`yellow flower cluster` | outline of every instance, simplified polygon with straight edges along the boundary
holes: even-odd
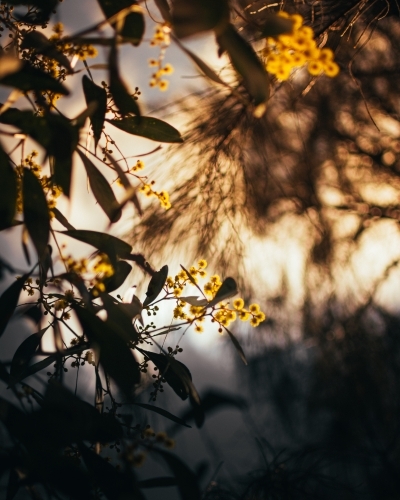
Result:
[[[151,196],[155,196],[159,199],[161,206],[167,210],[172,207],[171,206],[171,205],[168,192],[164,191],[162,191],[158,192],[153,190],[151,184],[150,184],[143,182],[143,184],[140,188],[139,191],[143,193],[147,196],[149,197]]]
[[[48,39],[53,42],[54,42],[58,50],[60,50],[64,55],[71,56],[77,56],[81,60],[85,60],[88,58],[95,58],[98,54],[97,49],[93,46],[89,44],[78,45],[74,45],[69,42],[62,42],[62,36],[64,31],[64,27],[62,23],[56,23],[53,29],[54,34]]]
[[[130,168],[130,172],[134,172],[139,171],[144,169],[145,165],[143,161],[141,160],[137,160],[136,164],[134,165]]]
[[[78,259],[74,259],[70,256],[62,257],[65,264],[69,272],[77,274],[83,278],[89,280],[93,295],[97,296],[106,289],[103,281],[107,278],[111,277],[114,273],[114,269],[107,255],[103,253],[99,253],[91,263],[86,258]],[[82,276],[84,275],[90,275],[88,276]]]
[[[334,60],[334,55],[331,49],[325,48],[321,49],[317,47],[312,28],[303,25],[303,17],[297,14],[290,15],[283,11],[278,14],[281,17],[289,19],[293,22],[293,29],[292,33],[282,34],[276,37],[270,37],[266,38],[266,45],[263,51],[266,61],[266,68],[268,72],[276,76],[276,78],[282,81],[287,80],[290,76],[293,69],[307,64],[307,71],[313,76],[324,74],[330,77],[335,77],[339,72],[339,66]]]
[[[218,332],[223,333],[223,327],[227,327],[238,318],[244,321],[249,321],[251,326],[255,327],[265,320],[266,316],[260,309],[259,304],[251,304],[248,309],[244,308],[245,304],[242,298],[235,299],[232,303],[233,307],[229,307],[229,301],[224,301],[217,305],[213,306],[211,312],[207,312],[206,306],[198,306],[186,302],[185,298],[181,299],[184,289],[191,281],[183,269],[174,277],[168,277],[166,283],[168,292],[176,298],[177,304],[173,311],[173,315],[175,319],[185,320],[194,325],[196,332],[200,333],[204,330],[202,324],[206,316],[211,316],[213,322],[217,322],[220,326]],[[204,295],[208,301],[212,300],[215,296],[222,284],[221,278],[217,275],[213,275],[203,287]],[[188,271],[195,282],[197,283],[199,277],[206,277],[206,272],[207,262],[204,258],[198,261],[197,266],[190,267]]]
[[[149,66],[158,69],[153,73],[149,83],[150,87],[157,87],[162,91],[167,91],[169,84],[168,80],[161,78],[164,76],[173,73],[174,69],[170,63],[163,65],[166,50],[170,43],[170,33],[171,29],[167,23],[156,25],[153,37],[150,42],[151,46],[160,46],[160,51],[158,59],[149,59]]]
[[[48,204],[50,217],[53,218],[55,214],[51,211],[56,205],[56,200],[62,193],[61,187],[53,184],[49,179],[47,175],[41,175],[42,167],[34,160],[38,156],[38,152],[34,150],[28,155],[16,169],[17,177],[17,212],[22,214],[23,208],[22,185],[22,179],[24,168],[29,168],[39,180],[46,195],[47,202]]]
[[[257,304],[250,304],[248,311],[244,307],[244,303],[243,299],[239,298],[233,301],[233,306],[238,312],[238,317],[243,321],[249,320],[251,326],[256,327],[262,322],[266,319],[265,314],[260,310],[260,306]]]

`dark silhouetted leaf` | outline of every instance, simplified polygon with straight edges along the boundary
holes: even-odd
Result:
[[[50,218],[48,204],[40,182],[30,169],[25,168],[23,178],[23,207],[24,223],[29,234],[37,251],[39,259],[46,253],[50,230]]]
[[[134,405],[139,406],[147,410],[155,412],[176,423],[186,427],[191,428],[191,426],[187,424],[186,423],[185,421],[179,418],[167,411],[161,408],[157,407],[153,405],[140,403],[133,403]]]
[[[154,141],[169,143],[181,143],[183,140],[179,132],[172,126],[156,118],[150,117],[145,117],[129,117],[118,120],[105,120],[107,121],[116,127],[130,134],[147,138]]]
[[[238,34],[233,26],[229,24],[224,31],[217,36],[217,41],[221,49],[229,54],[232,64],[237,71],[243,78],[243,82],[248,92],[253,99],[256,106],[263,105],[268,101],[269,95],[269,77],[259,58],[250,45]]]
[[[208,78],[216,83],[220,84],[224,86],[229,87],[229,85],[221,79],[217,73],[211,68],[199,57],[179,42],[179,40],[176,40],[179,46],[194,62],[198,67]]]
[[[109,74],[110,78],[109,85],[109,89],[112,95],[115,104],[122,116],[133,114],[136,115],[140,115],[140,110],[138,104],[132,95],[129,93],[125,84],[121,78],[119,73],[117,51],[114,45],[110,51],[109,60]]]
[[[146,500],[140,491],[135,477],[131,469],[128,470],[124,473],[119,472],[117,469],[103,458],[89,449],[83,444],[79,444],[79,450],[84,462],[96,485],[100,487],[106,497],[110,500]]]
[[[293,29],[293,21],[290,19],[284,18],[275,14],[276,13],[271,13],[264,18],[262,27],[261,28],[260,38],[272,37],[276,37],[282,34],[292,33]]]
[[[207,308],[215,305],[222,301],[234,296],[238,293],[236,281],[232,278],[229,277],[224,280],[222,284],[218,290],[214,298],[208,303]]]
[[[115,416],[108,414],[102,414],[97,411],[93,405],[81,400],[68,390],[57,382],[52,381],[48,384],[46,393],[42,403],[42,411],[33,416],[36,420],[36,427],[38,430],[43,429],[47,440],[51,441],[52,445],[62,446],[70,443],[85,440],[107,442],[122,437],[123,433],[122,428]]]
[[[232,332],[231,332],[225,327],[224,327],[237,351],[243,362],[246,366],[248,364],[243,350],[235,336],[234,336]]]
[[[148,357],[159,369],[163,377],[175,392],[182,400],[186,400],[190,394],[195,404],[200,404],[200,398],[192,382],[192,377],[188,368],[182,363],[169,356],[162,354],[155,353],[136,347],[137,350]]]
[[[245,400],[239,396],[212,389],[201,396],[201,409],[204,416],[226,407],[234,407],[243,410],[248,407]],[[180,418],[181,418],[185,421],[196,420],[197,412],[197,408],[194,407],[183,413]],[[176,425],[169,431],[169,433],[173,432],[181,428]]]
[[[86,309],[78,307],[75,310],[81,323],[85,333],[98,353],[99,359],[106,372],[110,375],[127,397],[131,399],[135,385],[140,382],[140,373],[139,366],[133,355],[132,350],[126,345],[130,337],[126,334],[123,339],[119,334],[121,332],[115,332],[111,326]]]
[[[144,480],[138,482],[138,486],[141,488],[154,488],[163,487],[176,486],[177,484],[177,479],[174,477],[159,477],[155,478],[152,478]]]
[[[2,190],[0,198],[0,230],[10,227],[14,224],[14,216],[16,211],[17,189],[17,183],[16,174],[10,163],[9,158],[0,146],[0,175]]]
[[[126,16],[121,31],[120,29],[118,34],[135,45],[139,45],[143,36],[145,27],[143,13],[133,12]],[[127,0],[97,0],[107,19],[110,18],[122,10],[133,5],[137,5],[137,1]],[[113,23],[113,28],[118,28],[118,23]]]
[[[192,470],[188,468],[186,464],[174,455],[163,450],[154,448],[153,451],[161,456],[165,461],[176,478],[181,500],[200,500],[202,496],[197,476]]]
[[[114,274],[110,277],[103,280],[104,284],[108,293],[113,291],[122,286],[125,281],[129,275],[132,269],[131,265],[124,261],[118,261],[114,266]]]
[[[20,381],[30,376],[43,370],[58,360],[60,356],[65,357],[81,353],[82,352],[90,347],[87,343],[76,346],[74,346],[59,353],[55,353],[51,355],[32,365],[28,366],[24,372],[19,376],[17,381]]]
[[[108,294],[104,293],[101,296],[105,310],[107,311],[107,322],[110,327],[119,332],[119,334],[123,339],[126,335],[131,341],[138,341],[138,334],[132,323],[137,314],[141,312],[141,309],[136,308],[134,304],[124,304],[117,301]]]
[[[39,265],[39,282],[40,286],[44,286],[46,282],[48,274],[48,271],[51,270],[52,277],[54,277],[54,273],[52,257],[52,249],[51,245],[47,245],[46,251],[40,260]]]
[[[145,307],[153,302],[158,296],[162,290],[165,284],[166,280],[168,276],[168,266],[164,265],[159,271],[155,272],[151,279],[146,292],[146,298],[143,303],[144,308]]]
[[[54,207],[53,209],[52,207],[52,212],[53,212],[55,217],[66,229],[71,230],[75,230],[75,229],[68,221],[65,217],[57,208],[58,207]]]
[[[15,353],[12,360],[10,370],[10,376],[15,379],[18,379],[24,372],[27,368],[30,362],[34,356],[40,344],[43,334],[48,330],[49,326],[46,327],[38,332],[31,335],[20,344]]]
[[[60,65],[65,67],[70,73],[72,70],[69,60],[63,53],[58,50],[52,42],[48,40],[46,36],[42,33],[37,31],[30,31],[24,35],[24,37],[21,46],[22,49],[34,49],[34,52],[45,56],[49,58],[57,61]]]
[[[23,312],[23,316],[29,318],[35,323],[39,323],[39,322],[42,317],[42,312],[40,308],[36,305],[34,306],[29,308],[24,311]]]
[[[54,113],[48,113],[45,117],[35,116],[33,112],[28,110],[21,111],[12,107],[0,115],[0,122],[15,126],[23,132],[28,135],[46,149],[48,156],[54,158],[54,182],[62,188],[65,195],[69,196],[71,172],[72,166],[72,155],[78,142],[79,136],[79,132],[78,128],[72,126],[70,122],[64,117]]]
[[[90,119],[93,131],[95,142],[95,147],[96,147],[101,136],[104,123],[107,106],[107,93],[105,89],[97,85],[93,82],[85,75],[82,80],[83,89],[87,105],[93,102],[97,104],[95,111],[91,114]]]
[[[129,255],[132,249],[131,245],[118,238],[106,233],[88,230],[70,230],[66,231],[62,231],[61,233],[88,244],[96,248],[100,251],[106,253],[112,246],[115,250],[116,254],[123,258],[125,255]]]
[[[0,78],[0,85],[3,85],[13,87],[25,92],[30,90],[39,91],[44,91],[46,90],[58,93],[64,95],[68,95],[69,93],[68,89],[61,83],[48,74],[39,69],[29,65],[28,63],[24,63],[24,65],[17,71]]]
[[[207,299],[199,299],[199,297],[197,296],[181,296],[180,295],[179,300],[185,301],[187,303],[196,307],[203,307],[207,305],[208,303]]]
[[[11,318],[18,303],[20,293],[26,281],[30,274],[26,274],[16,280],[11,286],[4,291],[0,298],[0,337],[3,333],[10,319]]]
[[[78,153],[85,167],[88,176],[91,189],[96,200],[99,204],[110,220],[110,222],[115,222],[119,220],[122,214],[121,209],[117,210],[119,206],[113,191],[109,183],[103,175],[94,165],[85,154],[78,150]]]
[[[214,1],[216,0],[174,0],[172,3],[172,21],[173,29],[178,38],[182,38],[213,29],[220,32],[229,21],[229,9],[228,2],[224,0]]]

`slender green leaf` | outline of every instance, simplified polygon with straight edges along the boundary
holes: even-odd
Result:
[[[161,456],[165,461],[176,478],[181,500],[201,500],[202,496],[197,476],[183,461],[176,456],[164,450],[154,448],[153,451]]]
[[[37,251],[39,259],[46,253],[50,230],[50,216],[47,201],[40,182],[30,169],[25,168],[23,178],[23,205],[24,223]]]
[[[133,403],[134,405],[139,406],[147,410],[155,412],[176,423],[186,427],[190,428],[192,427],[185,422],[185,421],[165,410],[161,408],[157,407],[153,405],[141,403]]]
[[[85,167],[88,176],[91,189],[95,198],[112,223],[118,221],[122,214],[113,191],[109,183],[103,175],[94,165],[86,155],[79,150],[77,151]]]
[[[109,77],[110,75],[109,88],[115,104],[122,116],[133,114],[136,115],[141,115],[139,106],[134,97],[129,93],[125,84],[119,74],[117,51],[115,46],[113,46],[110,51],[109,60]]]
[[[146,298],[143,303],[144,308],[145,307],[153,302],[158,296],[162,290],[165,284],[166,280],[168,276],[168,266],[164,265],[159,271],[155,272],[151,279],[146,292]]]
[[[30,362],[34,356],[40,344],[43,334],[48,330],[49,325],[38,332],[31,335],[20,344],[15,353],[12,360],[10,370],[10,376],[14,379],[16,379],[22,375],[27,368]]]
[[[229,54],[232,64],[237,71],[243,78],[243,82],[249,94],[254,100],[255,105],[265,104],[268,100],[269,96],[269,77],[259,58],[253,49],[237,32],[233,26],[229,24],[224,31],[217,36],[217,41],[221,49]]]
[[[83,89],[87,105],[93,102],[97,104],[95,111],[91,114],[90,119],[93,131],[95,142],[95,147],[96,147],[101,136],[107,108],[107,93],[105,89],[97,85],[93,82],[85,75],[82,80]]]
[[[0,337],[3,333],[10,319],[11,318],[18,303],[20,293],[26,281],[30,274],[26,274],[14,281],[3,293],[0,298]]]
[[[16,174],[10,163],[9,158],[0,146],[0,176],[2,188],[2,192],[0,198],[0,230],[6,229],[14,224],[14,216],[16,211],[17,191],[17,181]]]
[[[88,230],[78,230],[61,231],[60,233],[76,239],[80,241],[88,244],[96,248],[102,252],[107,253],[111,246],[115,251],[120,257],[124,258],[125,255],[129,255],[132,249],[132,246],[120,239],[109,234]]]
[[[165,122],[153,117],[145,117],[129,117],[118,120],[113,120],[107,119],[106,121],[118,128],[130,134],[147,138],[154,141],[169,143],[181,143],[183,140],[179,132],[173,127]]]
[[[135,45],[139,45],[143,37],[145,26],[143,14],[138,12],[131,12],[124,18],[122,29],[119,28],[118,23],[113,23],[112,25],[114,29],[118,29],[119,35],[123,37]],[[122,10],[133,5],[138,5],[137,1],[129,0],[98,0],[100,6],[107,20]]]

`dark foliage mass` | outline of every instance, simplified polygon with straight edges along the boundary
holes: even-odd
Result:
[[[382,227],[398,233],[400,152],[399,93],[397,84],[400,28],[398,2],[378,0],[302,2],[155,0],[153,8],[164,21],[162,37],[171,37],[215,87],[181,102],[178,109],[191,117],[185,136],[165,121],[143,114],[138,89],[131,93],[119,70],[118,53],[123,43],[132,49],[143,41],[146,11],[139,2],[98,0],[105,21],[68,37],[57,24],[50,39],[41,30],[50,25],[58,2],[8,0],[0,4],[0,28],[8,38],[0,51],[0,86],[11,92],[0,107],[0,230],[19,235],[27,269],[21,272],[12,256],[0,256],[0,277],[9,279],[0,297],[0,335],[5,343],[11,334],[10,321],[16,317],[35,325],[9,358],[0,358],[0,378],[4,392],[0,400],[0,472],[5,500],[26,496],[36,499],[146,499],[149,490],[160,492],[159,498],[204,499],[394,499],[399,494],[399,319],[377,294],[399,263],[398,253],[388,253],[375,279],[359,295],[350,280],[344,293],[339,287],[341,278],[364,244]],[[260,348],[248,363],[248,399],[214,390],[198,395],[189,367],[177,359],[183,348],[159,345],[159,337],[209,316],[226,333],[245,365],[244,349],[230,329],[227,306],[220,306],[238,292],[235,279],[227,277],[207,297],[195,280],[206,263],[169,278],[167,265],[156,271],[148,261],[193,238],[198,252],[237,276],[250,240],[287,226],[291,227],[303,227],[306,241],[302,300],[295,313],[285,278],[278,294],[268,296],[269,320],[264,323],[264,333],[279,336],[280,346],[269,348],[252,338],[252,349]],[[195,471],[178,455],[169,451],[178,430],[195,425],[201,429],[208,415],[225,406],[242,412],[257,435],[260,468],[229,483],[205,476],[200,463]],[[303,15],[305,24],[313,28],[319,45],[331,49],[342,72],[334,79],[310,75],[300,68],[284,83],[265,70],[264,40],[292,32],[291,22],[275,14],[282,10]],[[143,193],[156,195],[165,209],[170,207],[166,193],[158,193],[129,167],[126,157],[114,158],[111,145],[121,152],[107,131],[109,126],[156,142],[174,144],[180,158],[172,163],[179,180],[172,197],[174,209],[163,213],[142,209],[135,186],[141,181]],[[106,232],[74,227],[54,204],[61,192],[69,199],[75,159],[87,175],[90,191],[112,227],[129,205],[143,218],[132,230],[138,254],[129,243]],[[214,34],[220,57],[226,56],[227,66],[219,74],[185,46],[185,38],[205,32]],[[70,93],[64,80],[84,70],[81,89],[87,107],[77,116],[69,117],[56,106],[57,99]],[[143,303],[134,295],[129,304],[111,294],[125,283],[135,264],[149,282]],[[176,300],[175,318],[187,320],[174,328],[143,324],[142,313],[156,317],[160,300]],[[107,52],[107,82],[96,82],[85,58],[93,56],[97,44]],[[90,260],[64,255],[57,239],[62,235],[92,247]],[[179,417],[156,403],[167,387],[189,406]],[[141,479],[137,469],[147,456],[163,465],[169,474]],[[93,368],[91,403],[79,396],[80,369]],[[171,435],[154,431],[146,424],[149,413],[171,422]],[[241,304],[229,313],[248,315],[255,326],[266,318],[258,309],[246,311]],[[43,162],[24,150],[28,138],[40,148]],[[194,286],[204,297],[180,296],[185,285]],[[248,295],[256,295],[249,275],[240,276]],[[85,122],[90,120],[92,145],[82,139]],[[51,333],[54,350],[48,353],[42,340]],[[293,337],[292,319],[298,321],[297,342],[285,342]],[[113,184],[117,177],[124,194],[118,201]],[[181,312],[186,303],[192,309],[190,319]],[[147,402],[138,396],[142,390],[151,399]],[[74,65],[79,58],[84,61],[78,71]]]

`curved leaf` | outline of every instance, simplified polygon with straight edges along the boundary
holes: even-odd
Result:
[[[131,265],[124,261],[119,261],[114,264],[114,274],[110,277],[105,279],[103,282],[105,286],[108,293],[113,291],[122,286],[125,281],[129,275],[132,269]]]
[[[60,233],[71,237],[88,244],[96,248],[100,251],[106,253],[109,251],[111,246],[119,256],[129,255],[132,249],[132,246],[120,239],[109,234],[90,230],[81,230],[73,229],[75,230],[60,231]]]
[[[31,31],[26,33],[21,44],[21,49],[34,49],[34,52],[41,54],[49,58],[57,61],[60,65],[65,67],[70,73],[72,70],[69,60],[63,53],[58,50],[55,46],[43,33],[36,31]]]
[[[172,4],[173,5],[172,16],[172,23],[175,34],[180,38],[188,37],[201,32],[212,30],[220,31],[225,24],[229,22],[229,6],[227,0],[193,0],[189,1],[185,0],[174,0]]]
[[[207,308],[213,306],[224,300],[236,295],[238,292],[236,281],[233,278],[229,277],[224,280],[222,284],[218,290],[214,298],[207,304]]]
[[[22,375],[28,366],[31,360],[34,356],[40,344],[43,334],[48,330],[49,326],[46,327],[38,332],[31,335],[20,344],[15,353],[12,360],[10,370],[10,376],[15,379]]]
[[[93,102],[97,104],[95,111],[91,114],[90,119],[93,131],[95,142],[95,147],[96,147],[101,136],[107,108],[107,93],[105,89],[97,85],[93,82],[85,75],[82,80],[83,89],[87,105]]]
[[[50,216],[47,201],[41,183],[30,169],[25,168],[23,178],[23,205],[24,223],[36,249],[38,254],[39,260],[46,254],[50,230]]]
[[[79,320],[83,328],[85,333],[98,353],[99,359],[106,372],[110,375],[127,397],[131,399],[135,385],[140,382],[140,373],[139,366],[133,355],[132,350],[126,345],[129,340],[128,334],[123,338],[106,322],[103,321],[90,311],[78,306],[75,310]]]
[[[125,84],[120,76],[118,67],[117,52],[115,46],[113,46],[110,51],[109,60],[109,73],[110,77],[109,86],[110,93],[112,94],[114,102],[123,117],[130,114],[139,115],[141,114],[138,104],[133,96],[129,93]]]
[[[164,265],[160,270],[154,273],[151,279],[146,292],[146,298],[143,303],[143,307],[145,307],[153,302],[158,296],[162,290],[164,286],[168,276],[168,266]]]
[[[10,163],[9,158],[0,146],[0,177],[2,185],[2,192],[0,198],[0,230],[2,230],[12,226],[16,209],[17,193],[17,181],[16,174]]]
[[[0,85],[10,86],[25,92],[33,90],[36,91],[44,91],[46,90],[58,93],[64,95],[69,95],[68,89],[61,83],[48,74],[39,69],[29,65],[30,64],[25,63],[22,68],[15,72],[0,78]]]
[[[217,36],[217,41],[221,49],[229,54],[232,64],[237,71],[243,78],[243,82],[249,94],[254,100],[256,106],[264,104],[268,101],[269,95],[269,77],[259,58],[252,48],[237,32],[233,26],[229,24],[224,31]]]
[[[233,334],[233,333],[229,331],[226,327],[224,327],[237,351],[243,362],[247,367],[248,363],[246,357],[242,348],[239,342]]]
[[[143,36],[145,28],[143,13],[133,12],[127,15],[123,21],[122,29],[119,29],[118,23],[113,23],[112,25],[114,29],[118,29],[118,34],[135,45],[139,45]],[[112,17],[122,10],[133,5],[138,5],[137,1],[129,0],[97,0],[100,6],[107,19]]]
[[[136,347],[137,350],[149,358],[159,369],[163,377],[175,392],[182,400],[186,400],[190,394],[194,403],[200,404],[200,398],[192,382],[192,377],[188,368],[182,363],[174,359],[173,357],[162,354],[155,353]]]
[[[92,191],[95,198],[112,223],[118,221],[122,214],[113,191],[109,183],[100,171],[95,166],[88,157],[79,150],[78,153],[83,163],[87,173]]]
[[[145,117],[129,117],[118,120],[113,120],[107,119],[106,121],[118,128],[130,134],[147,138],[154,141],[169,143],[181,143],[183,140],[178,130],[165,122],[156,118],[150,117]]]
[[[11,284],[11,286],[4,291],[0,298],[0,336],[3,334],[8,323],[13,314],[18,302],[21,291],[29,274],[26,274],[21,277]]]

